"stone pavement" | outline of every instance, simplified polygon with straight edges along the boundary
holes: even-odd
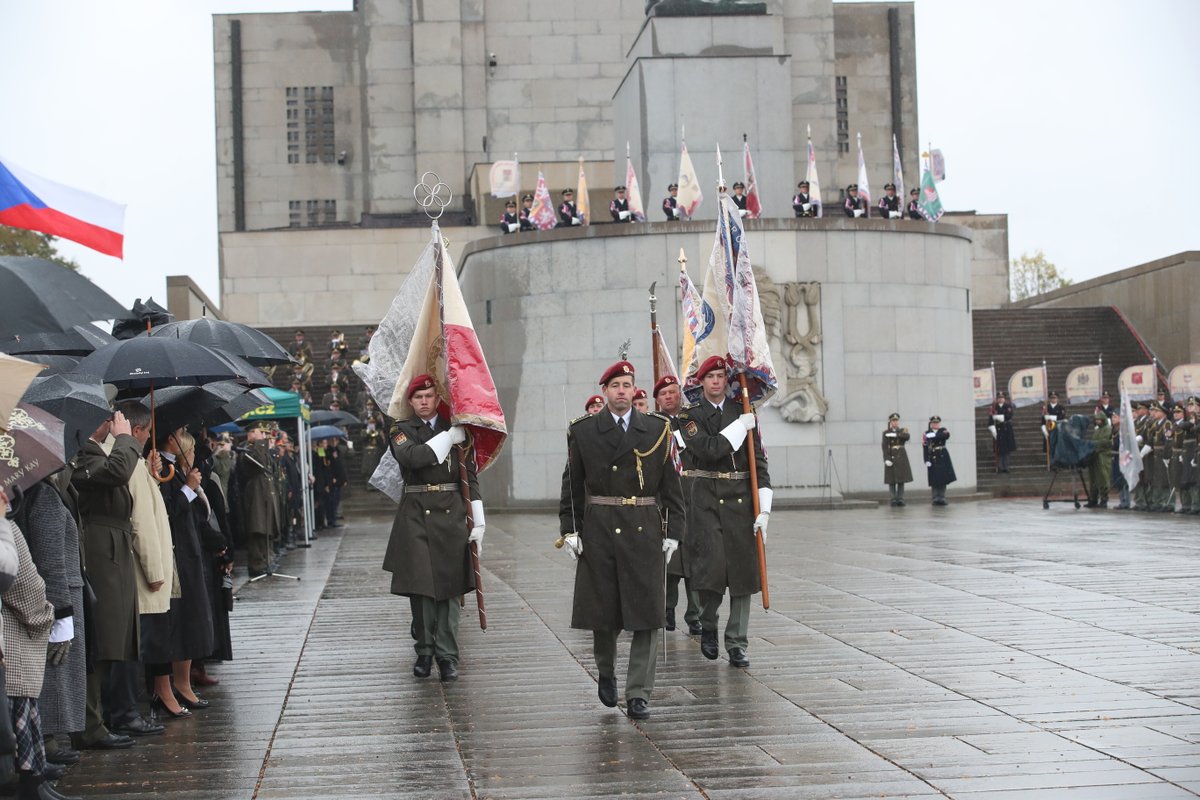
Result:
[[[836,798],[949,797],[976,800],[1151,800],[1200,794],[1200,519],[1087,510],[1023,500],[847,511],[781,511],[773,515],[769,545],[772,610],[752,613],[749,670],[702,659],[695,641],[679,630],[666,635],[649,722],[636,724],[598,703],[589,634],[569,629],[573,566],[566,554],[551,547],[557,521],[549,514],[490,514],[484,557],[489,631],[480,632],[470,598],[462,620],[460,680],[450,685],[412,678],[408,603],[390,595],[380,564],[389,526],[385,520],[361,521],[290,556],[284,566],[303,581],[267,581],[244,587],[233,616],[236,661],[215,669],[223,684],[207,692],[215,706],[124,753],[89,753],[61,786],[68,793],[128,798],[512,798]]]

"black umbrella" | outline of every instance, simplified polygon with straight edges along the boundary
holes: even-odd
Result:
[[[268,387],[273,385],[271,380],[263,371],[252,365],[239,356],[220,350],[208,348],[211,352],[216,354],[228,367],[233,373],[237,381],[251,387]]]
[[[82,360],[77,367],[78,371],[98,375],[107,383],[113,384],[119,389],[135,389],[158,388],[175,385],[199,385],[210,382],[241,378],[240,370],[221,354],[203,346],[174,338],[138,337],[103,346]]]
[[[76,373],[37,377],[25,392],[21,402],[36,406],[63,420],[64,457],[68,460],[81,448],[91,434],[112,414],[111,399],[115,392],[107,389],[96,376]]]
[[[17,406],[0,428],[0,487],[9,492],[14,488],[25,490],[63,467],[65,463],[62,422],[50,414],[36,407],[22,404]]]
[[[258,366],[289,363],[293,360],[286,350],[268,335],[248,325],[204,317],[197,319],[175,322],[156,327],[151,332],[152,336],[172,336],[190,341],[241,357],[251,364]]]
[[[225,422],[233,419],[225,409],[232,405],[245,409],[238,414],[258,407],[269,401],[265,396],[243,384],[231,381],[221,381],[198,386],[172,386],[154,392],[159,426],[165,429],[173,430],[192,422]]]
[[[312,411],[310,418],[310,422],[314,425],[331,425],[341,427],[360,427],[364,425],[362,421],[354,415],[344,411],[322,410]]]
[[[70,330],[72,326],[86,324],[97,320],[126,318],[129,312],[110,296],[82,275],[68,268],[40,258],[16,256],[0,256],[0,320],[0,337],[9,338],[16,334]]]
[[[150,327],[168,324],[174,320],[174,316],[150,298],[144,304],[139,297],[134,303],[131,309],[124,314],[127,319],[116,320],[113,326],[113,336],[117,339],[123,340],[133,338],[143,333]]]
[[[97,348],[116,341],[112,336],[91,325],[75,325],[70,330],[16,335],[0,342],[0,352],[17,355],[36,354],[78,356],[82,357],[94,352]]]
[[[21,359],[28,361],[46,365],[45,369],[37,374],[41,377],[71,372],[75,370],[81,358],[74,356],[39,354],[22,354]]]

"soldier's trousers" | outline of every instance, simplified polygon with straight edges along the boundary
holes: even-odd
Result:
[[[1150,505],[1149,496],[1149,491],[1145,483],[1144,476],[1139,481],[1134,489],[1133,493],[1134,509],[1140,511],[1144,511],[1148,510]]]
[[[893,503],[900,503],[904,502],[905,483],[896,483],[894,484],[889,484],[890,498]]]
[[[678,604],[679,596],[679,582],[683,580],[687,601],[687,605],[684,617],[685,622],[689,623],[698,621],[700,614],[700,606],[697,593],[691,590],[688,579],[668,574],[666,588],[666,608],[675,609]]]
[[[253,574],[260,574],[267,571],[270,547],[270,537],[268,533],[248,532],[246,536],[247,561],[249,571]]]
[[[654,686],[659,640],[661,629],[637,631],[633,632],[626,678],[625,695],[627,701],[636,698],[649,701]],[[615,665],[617,650],[617,640],[621,631],[607,630],[593,630],[593,649],[598,672],[604,676],[615,676]]]
[[[947,487],[946,485],[934,485],[929,488],[931,488],[932,502],[936,504],[945,503],[945,495]]]
[[[438,601],[431,597],[422,596],[413,598],[412,606],[417,636],[415,650],[418,655],[430,655],[439,660],[448,660],[457,664],[459,657],[457,638],[460,616],[460,606],[457,598]]]
[[[724,644],[727,651],[736,648],[748,650],[748,627],[752,595],[744,595],[730,596],[730,608],[724,634]],[[703,630],[716,631],[719,625],[719,610],[724,597],[723,593],[704,591],[698,591],[701,604],[700,622]]]

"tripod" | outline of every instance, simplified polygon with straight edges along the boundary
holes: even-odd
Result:
[[[832,453],[832,449],[828,449],[826,457],[822,462],[818,480],[821,487],[821,502],[828,508],[833,508],[832,490],[833,480],[837,481],[839,494],[844,494],[844,492]]]

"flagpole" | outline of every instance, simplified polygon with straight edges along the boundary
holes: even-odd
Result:
[[[660,365],[659,350],[656,339],[657,329],[656,307],[657,299],[655,293],[657,280],[649,286],[650,324],[651,338],[652,365],[654,380],[656,384],[660,377]]]

